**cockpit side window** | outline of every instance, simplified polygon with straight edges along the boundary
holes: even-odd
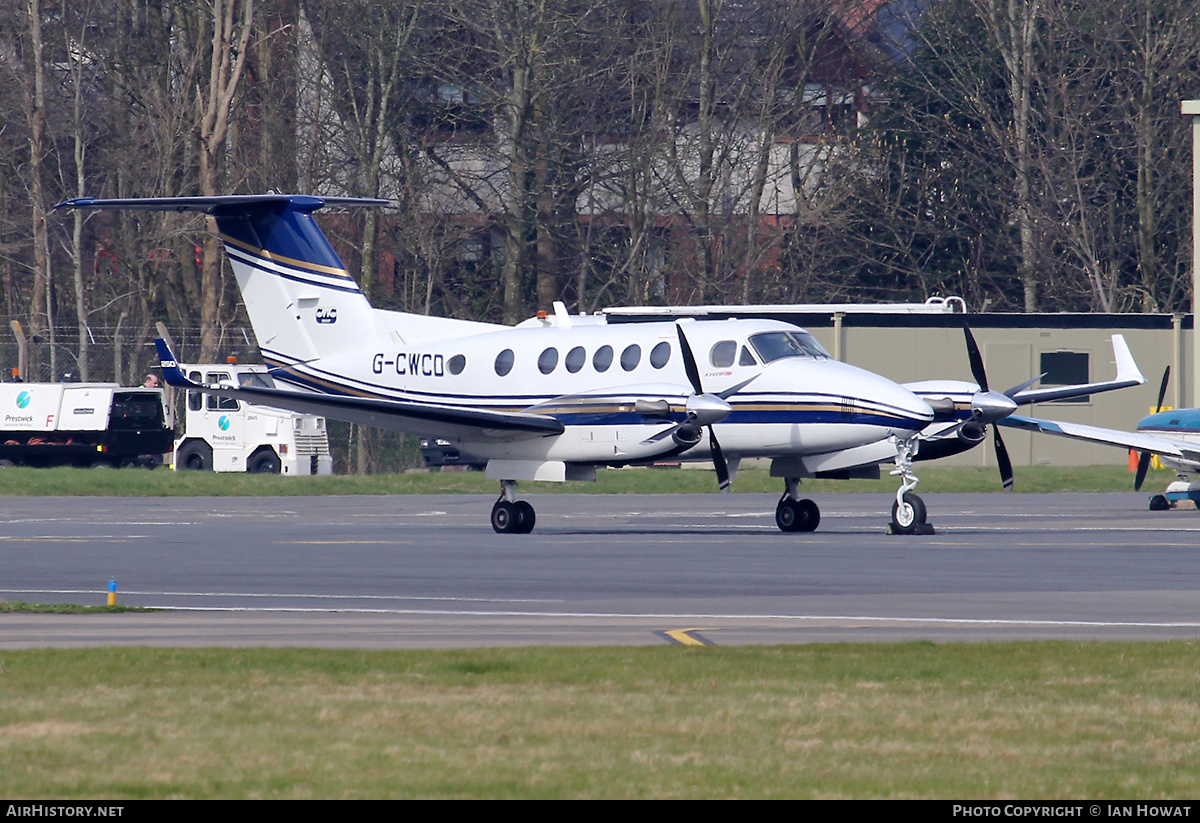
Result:
[[[275,385],[272,378],[267,374],[259,373],[248,373],[244,372],[237,375],[239,384],[244,387],[275,389]]]
[[[756,366],[757,362],[747,346],[742,346],[738,362],[740,366]]]
[[[732,366],[734,361],[737,349],[737,345],[736,341],[730,340],[724,340],[715,344],[710,351],[710,363],[715,367],[722,368]]]

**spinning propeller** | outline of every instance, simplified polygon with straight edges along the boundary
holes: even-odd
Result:
[[[704,392],[696,360],[681,326],[676,325],[682,357],[687,375],[694,392],[686,401],[686,416],[683,421],[655,434],[643,441],[644,446],[670,437],[685,450],[700,442],[702,428],[708,428],[710,450],[721,491],[727,491],[730,485],[730,475],[728,465],[712,425],[727,416],[733,410],[726,399],[750,383],[755,377],[749,379],[718,393],[712,394]]]
[[[1148,470],[1152,456],[1150,452],[1142,451],[1139,455],[1138,463],[1135,476],[1135,491],[1140,491]],[[1162,411],[1163,404],[1168,383],[1170,371],[1170,366],[1166,366],[1161,383],[1155,410],[1155,414]]]

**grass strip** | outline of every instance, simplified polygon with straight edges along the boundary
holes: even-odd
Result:
[[[145,612],[156,610],[142,607],[112,606],[87,606],[69,603],[55,604],[32,603],[21,601],[0,601],[0,614],[7,613],[104,614],[131,612]]]
[[[494,495],[498,484],[478,472],[420,471],[396,475],[291,477],[229,473],[222,474],[138,469],[0,468],[0,496],[218,496],[364,495],[474,493]],[[522,493],[604,493],[608,494],[711,493],[717,486],[713,471],[669,468],[600,469],[597,482],[547,483],[521,483]],[[1132,490],[1133,478],[1125,466],[1052,467],[1039,466],[1016,470],[1015,491],[1026,493],[1075,492],[1111,492]],[[919,492],[1002,492],[997,469],[988,467],[952,467],[918,464]],[[885,473],[881,480],[804,480],[805,493],[884,492],[895,489],[896,481]],[[733,493],[780,493],[783,483],[762,468],[748,468],[738,472],[733,483]],[[1159,491],[1176,477],[1173,471],[1151,471],[1144,488]]]
[[[1200,795],[1200,643],[1067,642],[850,644],[763,647],[540,648],[370,652],[291,649],[105,649],[0,652],[0,791],[6,797],[69,798],[1023,798],[1185,798]]]

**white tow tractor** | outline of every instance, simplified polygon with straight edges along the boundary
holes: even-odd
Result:
[[[183,434],[175,443],[174,469],[225,472],[272,473],[290,475],[333,474],[333,468],[324,418],[220,397],[189,390],[185,405]],[[195,383],[236,387],[275,388],[266,366],[229,363],[222,364],[178,365]]]

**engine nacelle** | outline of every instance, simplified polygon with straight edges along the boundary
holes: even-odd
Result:
[[[700,442],[702,435],[701,428],[690,424],[686,424],[679,427],[672,435],[672,439],[678,446],[690,448],[696,445]]]
[[[973,446],[983,441],[986,436],[986,426],[978,422],[972,421],[964,424],[958,431],[958,439],[967,442]]]

